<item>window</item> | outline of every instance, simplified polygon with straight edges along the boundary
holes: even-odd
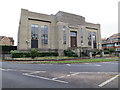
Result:
[[[77,35],[77,33],[76,32],[72,32],[70,33],[72,37],[76,37]]]
[[[31,34],[31,39],[34,40],[38,39],[38,25],[34,24],[32,25],[31,26],[32,29]]]
[[[116,38],[112,39],[117,41],[118,40],[120,40],[120,38]]]
[[[93,48],[97,48],[96,39],[96,32],[93,32],[92,38],[93,40]]]
[[[48,26],[44,25],[45,26],[41,26],[42,34],[41,38],[42,36],[42,44],[48,44]]]
[[[81,27],[80,32],[80,42],[82,46],[83,44],[83,29]]]
[[[38,48],[38,25],[37,24],[33,24],[32,26],[31,24],[31,48]]]
[[[92,35],[91,32],[88,32],[88,46],[91,46],[92,39]]]
[[[113,44],[107,44],[107,47],[113,47],[115,45]]]
[[[63,44],[66,44],[66,26],[63,26]]]

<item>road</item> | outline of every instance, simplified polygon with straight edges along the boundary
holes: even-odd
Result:
[[[106,62],[92,63],[88,63],[70,64],[23,64],[8,62],[2,62],[1,61],[2,65],[0,68],[0,69],[2,72],[2,88],[118,88],[118,79],[119,75],[118,70],[118,62],[116,61],[114,62]]]

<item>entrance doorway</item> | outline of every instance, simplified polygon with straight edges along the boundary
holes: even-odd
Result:
[[[71,47],[77,47],[77,32],[75,31],[71,31],[70,34],[71,43]]]

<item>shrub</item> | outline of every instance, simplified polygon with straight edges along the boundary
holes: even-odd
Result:
[[[99,54],[100,54],[102,53],[98,50],[93,50],[92,52],[92,56],[94,56],[94,57]]]
[[[113,48],[108,49],[104,50],[104,54],[111,54],[116,51],[115,50],[114,48]]]
[[[96,57],[95,56],[97,55],[97,51],[93,51],[92,54],[92,56]]]
[[[15,50],[11,50],[10,52],[11,54],[16,53],[21,53],[19,51]]]
[[[30,53],[31,53],[31,58],[33,59],[38,56],[38,51],[36,49],[32,49]]]
[[[115,49],[114,48],[110,48],[109,51],[111,55],[113,52],[115,52]]]
[[[78,57],[78,55],[71,50],[64,50],[64,52],[65,56],[72,57]]]
[[[58,52],[39,52],[38,55],[38,57],[42,57],[49,56],[58,56]]]
[[[104,54],[109,54],[110,53],[109,50],[104,50]]]

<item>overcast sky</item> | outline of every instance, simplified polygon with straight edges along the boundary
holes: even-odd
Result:
[[[59,11],[62,11],[79,15],[83,16],[87,22],[89,22],[97,24],[97,23],[101,24],[101,36],[102,38],[106,38],[118,32],[118,1],[120,0],[1,0],[0,3],[0,20],[1,24],[0,33],[1,36],[6,36],[13,37],[15,41],[15,45],[17,45],[17,35],[19,23],[20,16],[21,10],[21,8],[26,9],[27,9],[30,11],[47,14],[55,14]]]

